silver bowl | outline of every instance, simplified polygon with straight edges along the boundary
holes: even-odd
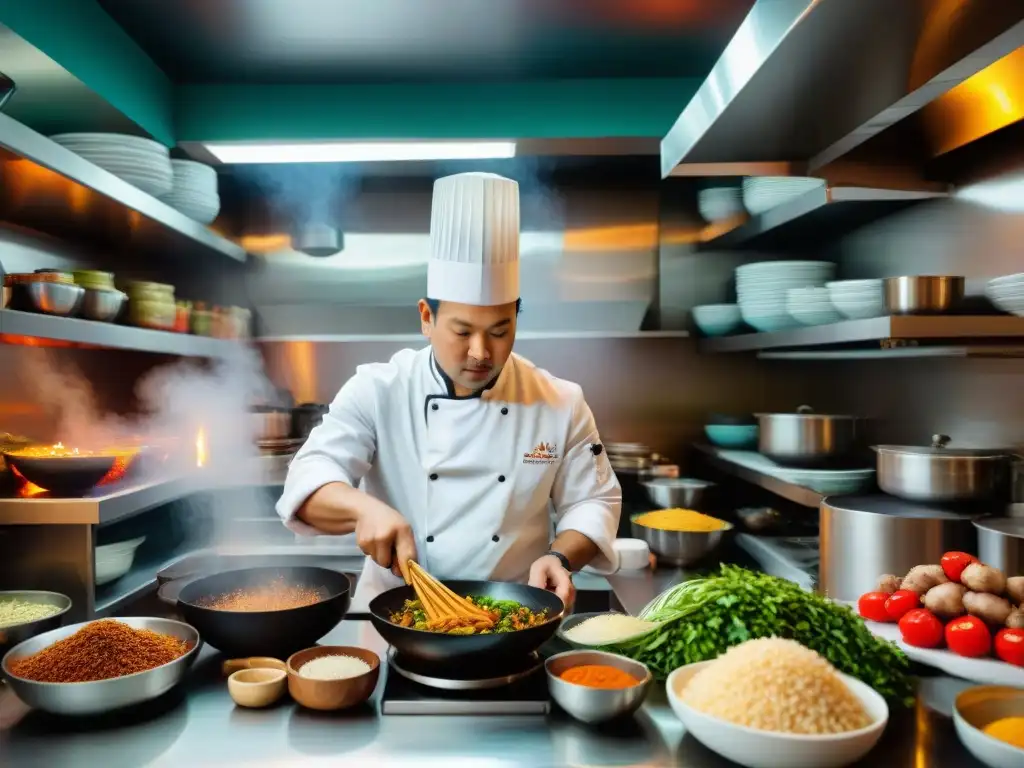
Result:
[[[963,300],[965,292],[965,278],[961,276],[901,276],[884,279],[884,291],[886,306],[891,314],[934,314],[948,312]]]
[[[674,508],[699,509],[708,492],[715,484],[707,481],[689,478],[659,478],[643,482],[642,484],[651,502],[663,509]]]
[[[644,664],[619,655],[597,651],[574,650],[555,655],[547,659],[545,666],[550,694],[559,706],[575,718],[586,723],[599,723],[632,714],[642,705],[653,678],[650,671]],[[636,677],[638,681],[636,685],[623,689],[606,689],[594,688],[567,682],[559,676],[570,668],[586,664],[596,664],[616,667]]]
[[[0,591],[0,601],[11,598],[33,603],[56,606],[61,610],[51,616],[28,622],[0,628],[0,656],[24,641],[59,627],[72,604],[72,600],[67,596],[56,592],[28,590],[17,590],[13,591]]]
[[[121,311],[127,299],[127,295],[120,291],[112,289],[102,289],[86,288],[81,307],[81,317],[100,322],[113,322]]]
[[[641,525],[635,522],[636,514],[631,519],[632,536],[646,541],[660,563],[679,566],[688,566],[696,564],[712,553],[720,544],[725,533],[733,528],[731,524],[723,521],[724,525],[721,530],[706,532],[674,531],[657,529]]]
[[[24,641],[6,653],[0,665],[3,675],[14,692],[23,702],[34,708],[59,715],[94,715],[133,706],[159,697],[181,683],[200,651],[202,644],[198,631],[190,625],[173,620],[148,617],[131,617],[115,619],[133,628],[149,630],[176,637],[191,643],[193,647],[183,656],[171,662],[147,671],[108,680],[77,683],[43,683],[16,677],[9,671],[9,665],[13,660],[32,655],[73,634],[91,622],[85,622],[58,628]]]
[[[36,281],[27,283],[18,283],[12,287],[11,306],[16,309],[60,316],[75,316],[81,305],[86,290],[79,286],[65,283]]]

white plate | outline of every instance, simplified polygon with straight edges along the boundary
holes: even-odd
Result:
[[[993,658],[974,659],[963,657],[945,649],[925,649],[914,647],[903,642],[898,625],[865,620],[865,624],[874,635],[894,643],[913,661],[939,669],[953,676],[982,684],[1003,685],[1024,688],[1024,668],[1020,668]],[[856,604],[846,603],[856,612]]]

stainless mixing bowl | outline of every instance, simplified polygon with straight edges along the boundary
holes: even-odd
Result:
[[[11,306],[18,309],[60,316],[75,316],[81,305],[85,292],[80,286],[66,283],[33,281],[35,282],[19,283],[12,286]]]
[[[127,295],[121,291],[108,289],[99,289],[87,288],[81,307],[81,316],[88,319],[101,322],[114,322],[127,300]]]
[[[709,489],[714,487],[714,483],[702,480],[689,478],[658,478],[641,483],[652,503],[662,509],[671,508],[682,508],[698,510],[704,501]]]
[[[597,651],[586,651],[574,650],[551,656],[544,664],[552,697],[563,709],[575,718],[586,723],[598,723],[631,714],[637,710],[643,702],[653,678],[650,671],[644,664],[616,654]],[[638,681],[636,685],[622,689],[602,689],[571,683],[561,679],[560,675],[570,668],[589,664],[612,666],[624,671],[635,677]]]
[[[14,591],[0,591],[0,602],[10,599],[20,600],[25,602],[55,606],[60,609],[56,614],[37,620],[6,627],[0,627],[0,656],[24,641],[59,627],[63,621],[65,615],[72,606],[72,600],[67,596],[57,592],[28,590],[18,590]]]
[[[632,535],[647,542],[650,549],[657,557],[659,563],[680,566],[688,566],[696,564],[712,553],[720,544],[725,533],[733,528],[731,524],[723,521],[723,528],[715,531],[705,532],[678,531],[664,530],[646,527],[635,522],[636,514],[631,520]]]
[[[143,629],[172,636],[191,643],[192,648],[180,658],[150,670],[107,680],[66,684],[37,682],[13,676],[8,668],[13,660],[32,655],[73,634],[91,622],[85,622],[55,629],[20,643],[4,656],[0,669],[11,688],[22,701],[34,708],[60,715],[94,715],[136,705],[159,697],[180,684],[199,653],[202,644],[198,631],[190,625],[173,620],[148,617],[117,618],[117,620],[135,629]]]

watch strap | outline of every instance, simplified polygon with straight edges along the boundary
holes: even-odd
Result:
[[[544,554],[556,557],[561,563],[563,568],[568,571],[572,572],[571,564],[568,558],[563,554],[559,552],[553,550],[549,550]]]

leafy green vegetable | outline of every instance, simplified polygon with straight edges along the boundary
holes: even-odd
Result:
[[[657,630],[640,638],[605,648],[645,663],[660,680],[680,666],[716,658],[730,647],[754,638],[775,636],[795,640],[826,658],[840,671],[861,680],[889,699],[912,702],[913,690],[909,676],[909,660],[895,645],[875,637],[851,610],[786,580],[733,566],[723,565],[719,574],[682,583],[660,595],[640,613],[639,618],[661,623]]]

